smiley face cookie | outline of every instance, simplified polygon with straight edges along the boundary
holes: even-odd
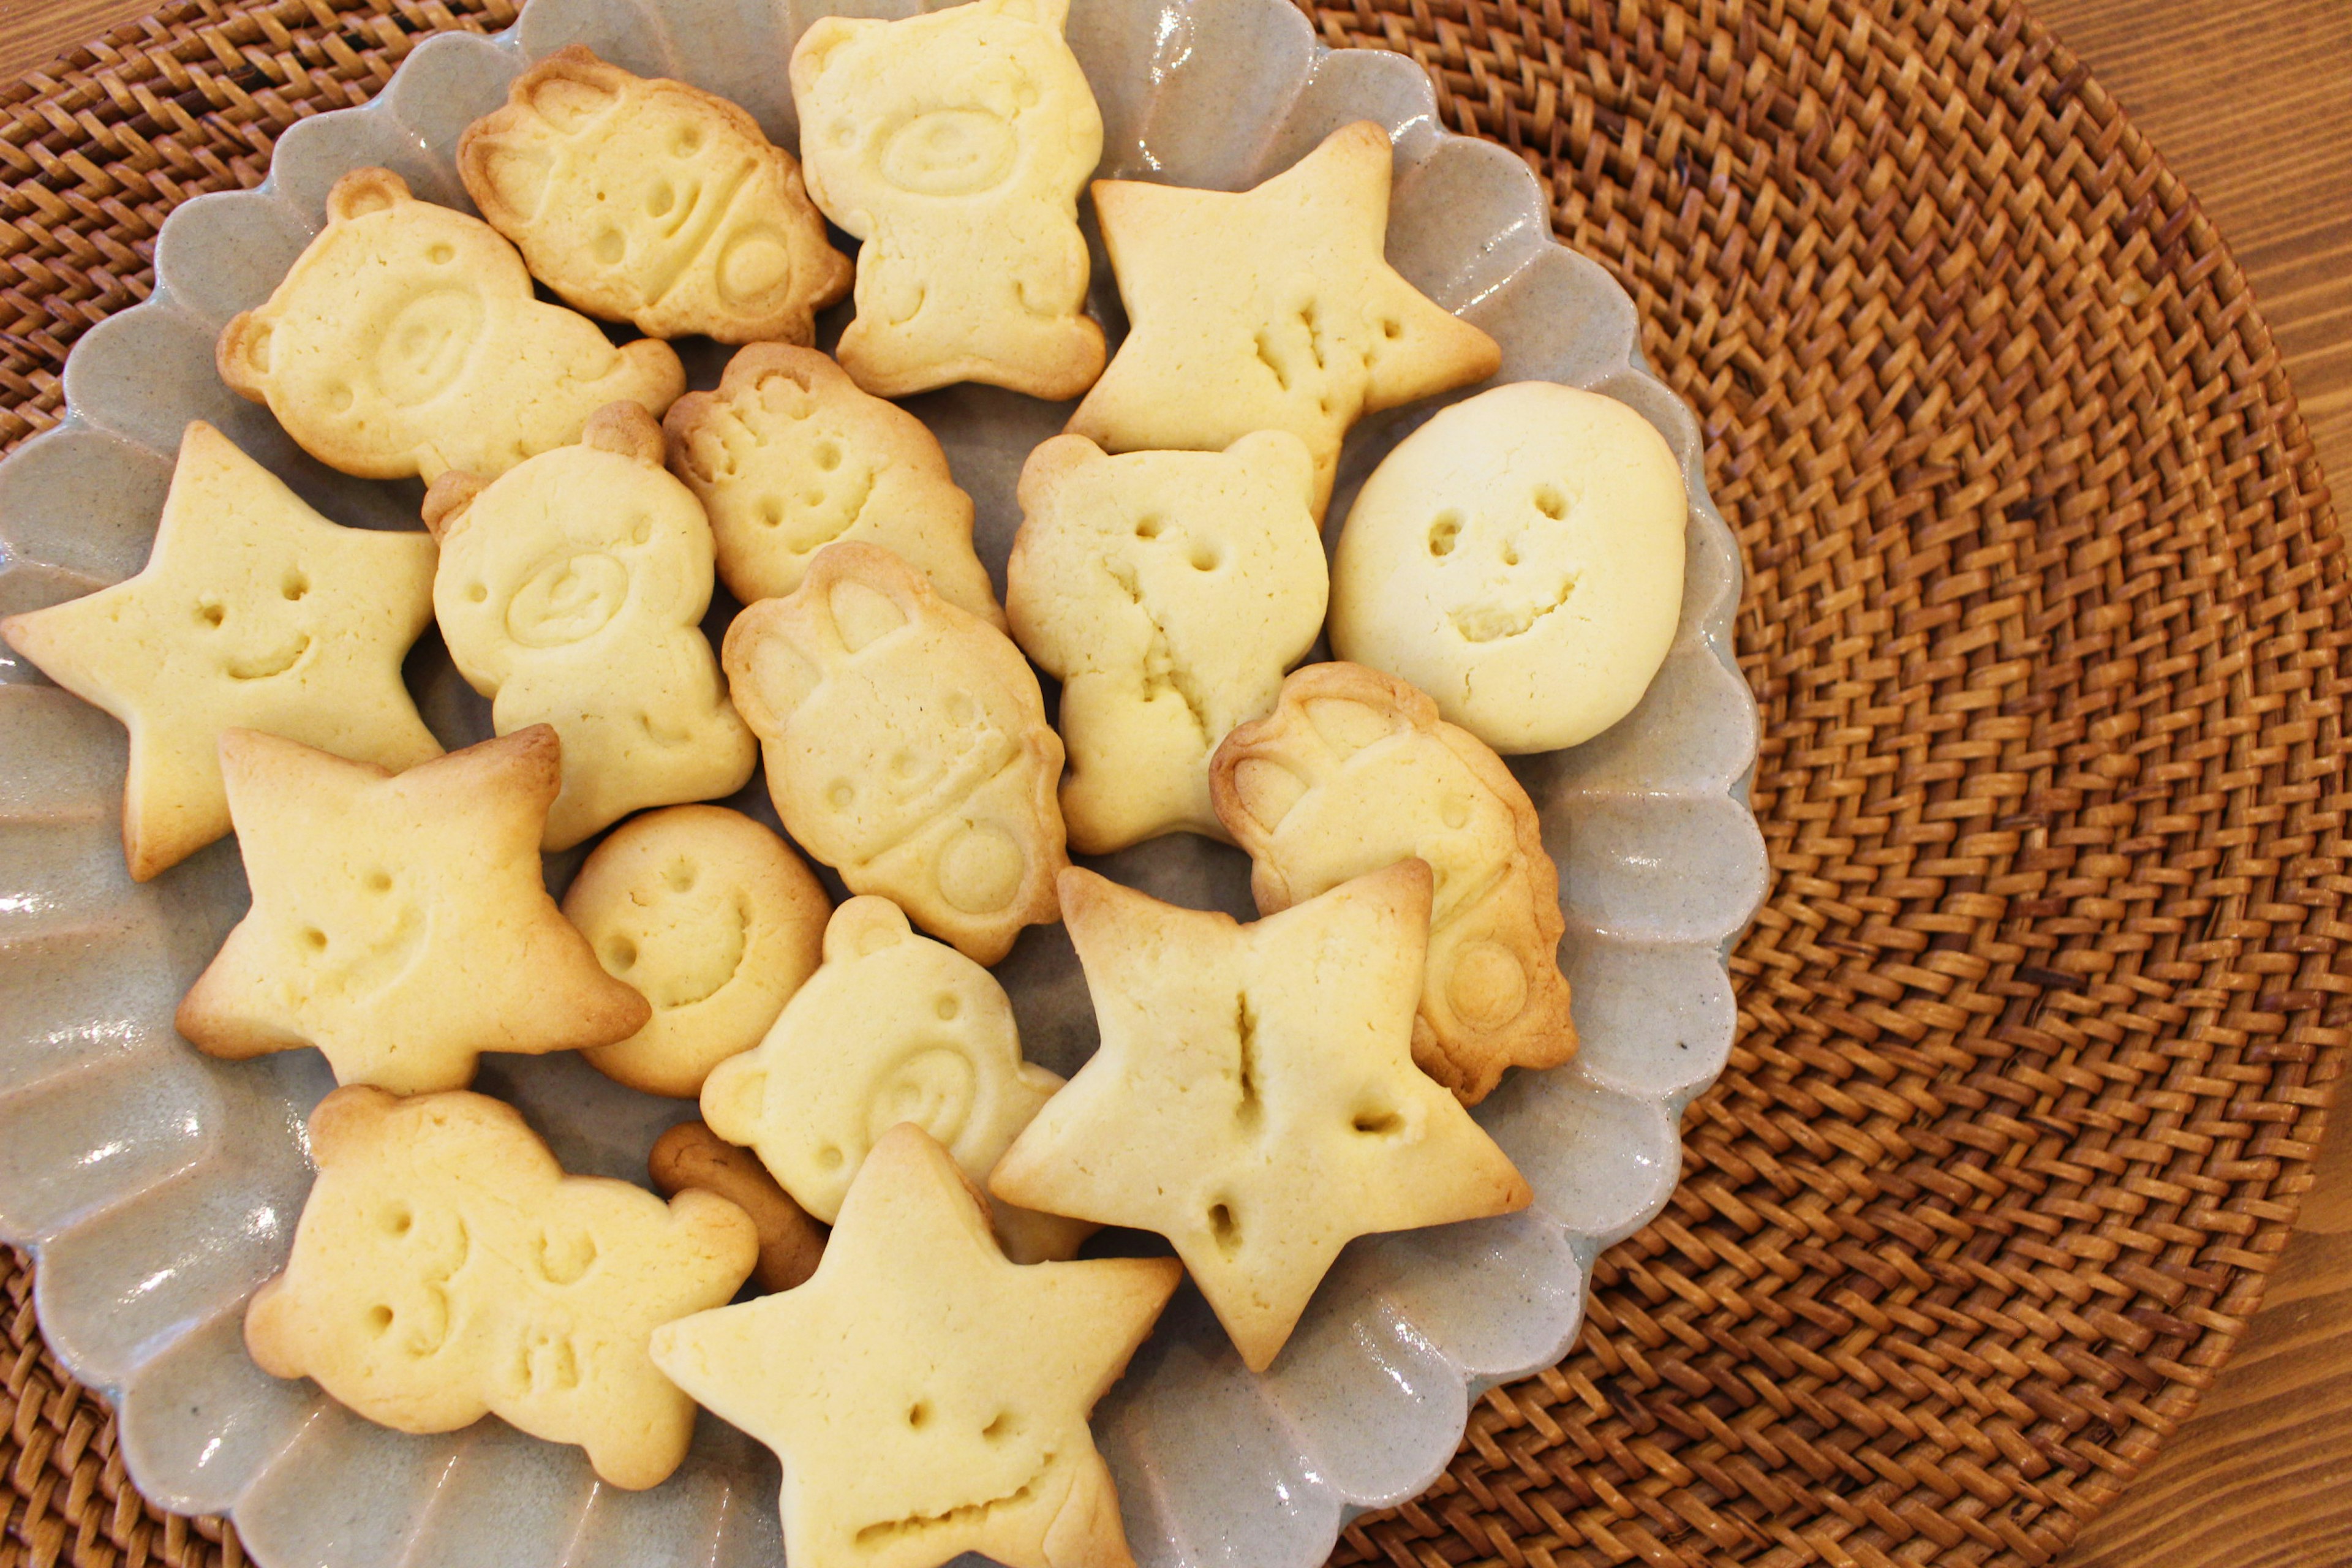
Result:
[[[591,413],[617,400],[635,401],[657,416],[686,389],[682,363],[667,343],[646,338],[615,348],[587,318],[534,299],[530,278],[516,250],[481,220],[412,197],[403,179],[385,169],[360,169],[340,178],[328,199],[328,221],[263,306],[233,318],[217,342],[219,375],[242,396],[267,405],[303,450],[341,471],[367,479],[434,478],[448,468],[492,477],[532,455],[574,441]]]
[[[1023,1060],[1011,1004],[989,972],[948,946],[913,934],[902,911],[886,899],[861,896],[841,905],[824,933],[824,963],[793,997],[759,1048],[719,1064],[703,1088],[702,1109],[707,1125],[729,1142],[751,1146],[794,1199],[819,1220],[833,1222],[868,1151],[889,1127],[911,1121],[944,1146],[967,1175],[982,1182],[1005,1148],[1063,1083],[1057,1074]],[[1069,1258],[1094,1226],[998,1203],[992,1218],[1006,1254],[1017,1263]]]
[[[712,1067],[759,1044],[786,1003],[818,965],[830,902],[814,877],[777,835],[739,812],[697,804],[647,813],[625,823],[590,853],[563,898],[562,911],[585,937],[607,971],[645,995],[654,1013],[648,1024],[627,1040],[583,1052],[586,1061],[612,1079],[645,1092],[685,1098],[696,1096]]]
[[[1496,388],[1441,411],[1394,449],[1368,479],[1351,508],[1333,560],[1330,636],[1338,656],[1395,675],[1432,695],[1444,717],[1507,755],[1577,745],[1615,724],[1639,702],[1674,641],[1681,613],[1687,500],[1679,466],[1666,442],[1641,414],[1613,398],[1548,383],[1521,383]]]
[[[1002,960],[1023,926],[1055,919],[1055,876],[1068,862],[1055,792],[1063,746],[1045,717],[1041,690],[1024,658],[1002,633],[940,599],[921,576],[889,552],[869,544],[836,543],[821,552],[793,595],[751,605],[730,626],[722,652],[734,701],[763,744],[770,791],[787,830],[811,854],[836,869],[853,892],[883,894],[977,963]]]
[[[865,243],[856,258],[856,314],[836,352],[845,369],[868,393],[896,397],[970,379],[1052,400],[1077,396],[1103,370],[1104,334],[1083,311],[1090,259],[1075,216],[1077,195],[1101,156],[1101,119],[1080,66],[1062,37],[1068,0],[975,0],[894,21],[829,16],[815,21],[796,46],[790,67],[809,193],[829,218]]]
[[[635,1034],[651,1016],[644,997],[607,973],[546,892],[539,850],[545,814],[558,789],[560,743],[551,729],[540,725],[424,763],[398,775],[257,731],[229,730],[220,739],[222,772],[253,902],[181,1004],[174,1020],[180,1034],[208,1054],[236,1059],[316,1045],[341,1084],[369,1084],[405,1094],[465,1087],[483,1050],[532,1054],[609,1044]]]
[[[971,542],[973,502],[954,482],[940,443],[916,416],[861,391],[832,358],[816,350],[761,342],[733,356],[716,392],[689,394],[674,405],[664,421],[671,468],[703,501],[716,542],[719,574],[745,605],[797,589],[815,552],[840,540],[887,547],[922,573],[946,601],[1001,628],[1005,619]]]
[[[424,515],[441,544],[434,608],[455,664],[475,689],[494,700],[493,721],[500,734],[545,721],[563,738],[564,786],[548,816],[546,848],[566,848],[637,808],[727,796],[748,782],[757,760],[754,741],[729,703],[710,647],[698,626],[712,593],[713,549],[709,528],[693,494],[663,468],[660,429],[640,406],[621,403],[593,417],[580,444],[540,455],[491,482],[452,471],[435,482]]]
[[[1089,1410],[1124,1370],[1183,1274],[1176,1259],[1123,1258],[1015,1266],[995,1247],[982,1205],[954,1163],[919,1127],[902,1123],[882,1136],[860,1170],[814,1277],[798,1289],[666,1324],[651,1340],[655,1363],[698,1401],[775,1451],[783,1462],[780,1504],[785,1559],[800,1568],[932,1568],[969,1551],[1012,1568],[1132,1568],[1116,1491],[1087,1425]]]
[[[61,686],[123,721],[131,737],[121,835],[131,877],[142,882],[230,831],[218,754],[218,736],[230,727],[262,730],[393,769],[406,768],[440,753],[402,681],[401,661],[428,622],[435,546],[427,535],[338,527],[316,512],[208,424],[187,426],[147,566],[136,576],[74,601],[0,619],[0,637]]]
[[[1303,444],[1285,431],[1245,435],[1223,453],[1150,452],[1111,458],[1082,437],[1061,436],[1036,447],[1024,468],[1018,494],[1024,516],[1008,566],[1008,605],[1016,641],[1041,667],[1063,680],[1059,724],[1070,762],[1059,799],[1073,847],[1101,854],[1176,829],[1223,837],[1209,797],[1207,758],[1228,729],[1271,708],[1286,669],[1307,653],[1321,627],[1327,595],[1325,559],[1312,512],[1312,463]]]
[[[1359,416],[1488,377],[1499,364],[1499,348],[1488,335],[1422,296],[1383,258],[1392,158],[1388,136],[1377,124],[1362,121],[1336,132],[1294,167],[1248,192],[1234,194],[1125,181],[1097,182],[1093,195],[1131,331],[1110,365],[1067,426],[1113,452],[1171,448],[1220,450],[1250,430],[1286,429],[1305,441],[1316,462],[1315,515],[1328,505],[1342,437]]]
[[[806,344],[813,336],[813,312],[840,300],[851,284],[852,266],[826,239],[823,219],[806,197],[797,161],[767,141],[751,117],[734,104],[677,80],[638,78],[574,44],[539,62],[512,83],[508,105],[469,126],[459,141],[457,166],[467,191],[488,222],[520,249],[532,272],[576,308],[663,338],[698,332],[731,344],[774,339]]]
[[[1557,948],[1564,930],[1556,876],[1531,800],[1498,757],[1473,734],[1440,720],[1435,703],[1405,683],[1349,663],[1323,663],[1302,668],[1283,683],[1279,703],[1266,719],[1237,727],[1219,747],[1209,772],[1217,810],[1238,845],[1254,858],[1253,891],[1260,911],[1268,915],[1408,856],[1433,868],[1433,897],[1423,986],[1412,1039],[1414,1062],[1469,1106],[1486,1098],[1507,1066],[1557,1067],[1576,1051],[1569,986],[1558,967]]]
[[[403,1099],[371,1089],[341,1089],[322,1099],[310,1119],[310,1155],[318,1169],[285,1271],[260,1287],[247,1310],[244,1337],[254,1361],[274,1377],[310,1377],[333,1398],[372,1421],[413,1434],[453,1431],[492,1413],[533,1436],[583,1447],[600,1478],[618,1488],[645,1489],[666,1479],[686,1455],[695,1405],[655,1368],[646,1346],[656,1326],[726,1302],[751,1272],[757,1243],[751,1220],[736,1206],[706,1192],[688,1191],[668,1204],[624,1181],[567,1175],[512,1107],[483,1096],[459,1091]]]

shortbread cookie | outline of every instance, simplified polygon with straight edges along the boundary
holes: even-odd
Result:
[[[549,722],[563,739],[564,784],[549,816],[544,848],[564,849],[640,807],[723,797],[743,787],[756,765],[756,744],[728,700],[712,650],[699,626],[712,595],[713,547],[708,522],[694,496],[663,468],[660,428],[640,406],[623,402],[591,418],[580,444],[539,455],[491,482],[452,470],[434,482],[423,511],[442,549],[434,591],[435,613],[456,666],[476,690],[493,699],[493,723],[499,733]]]
[[[798,1203],[819,1220],[833,1222],[869,1148],[891,1125],[912,1121],[946,1147],[967,1175],[982,1182],[1005,1148],[1063,1083],[1057,1074],[1024,1061],[1010,1001],[990,972],[945,945],[913,934],[904,913],[887,899],[859,896],[837,909],[824,934],[824,963],[793,997],[759,1048],[719,1064],[703,1088],[702,1110],[709,1127],[731,1143],[749,1145]],[[992,1217],[1006,1254],[1018,1263],[1069,1258],[1094,1226],[999,1203]]]
[[[1055,920],[1055,876],[1068,863],[1055,789],[1064,757],[1030,667],[1003,634],[940,599],[924,579],[887,549],[844,542],[822,551],[794,594],[750,605],[730,626],[722,652],[734,701],[763,744],[769,788],[788,833],[813,856],[835,868],[852,891],[888,896],[924,927],[982,964],[1003,959],[1023,926]]]
[[[1488,335],[1422,296],[1383,259],[1392,153],[1384,131],[1361,121],[1338,131],[1291,169],[1248,192],[1234,194],[1124,181],[1096,182],[1093,193],[1107,248],[1132,327],[1115,359],[1067,426],[1112,451],[1164,448],[1219,450],[1253,429],[1287,429],[1305,441],[1316,463],[1315,514],[1327,508],[1343,437],[1359,416],[1486,378],[1499,366],[1499,348]]]
[[[718,572],[730,592],[745,605],[797,589],[816,551],[843,539],[887,547],[925,574],[944,600],[1002,628],[1005,619],[971,542],[974,503],[954,482],[939,442],[919,418],[892,404],[862,392],[830,357],[815,350],[762,342],[735,354],[715,393],[691,393],[672,406],[665,420],[671,468],[697,495],[707,510],[717,546]]]
[[[758,1256],[751,1277],[763,1291],[784,1291],[803,1283],[814,1271],[825,1245],[825,1232],[775,1181],[753,1152],[723,1141],[700,1121],[686,1121],[671,1127],[656,1142],[648,1157],[648,1174],[657,1191],[671,1198],[690,1188],[709,1192],[737,1205],[752,1220],[758,1238]]]
[[[1237,844],[1254,858],[1252,887],[1259,911],[1268,915],[1408,856],[1428,862],[1434,875],[1428,958],[1412,1047],[1415,1063],[1469,1106],[1486,1098],[1507,1066],[1549,1068],[1567,1061],[1577,1048],[1568,985],[1558,966],[1557,948],[1564,930],[1556,875],[1531,799],[1498,757],[1473,734],[1440,720],[1435,703],[1410,685],[1354,664],[1322,662],[1291,675],[1270,718],[1237,727],[1219,747],[1210,771],[1217,810]]]
[[[219,741],[222,769],[252,904],[177,1008],[178,1031],[208,1054],[236,1059],[313,1045],[325,1055],[339,1081],[413,1093],[465,1087],[482,1051],[535,1054],[608,1044],[636,1033],[651,1016],[643,996],[608,973],[545,891],[539,847],[545,814],[558,789],[560,743],[552,729],[538,726],[429,761],[397,775],[279,738],[232,728]]]
[[[824,220],[808,200],[796,160],[769,142],[751,117],[735,104],[679,81],[640,78],[573,44],[538,63],[511,83],[508,105],[470,125],[459,140],[457,167],[467,191],[488,222],[520,248],[532,273],[577,309],[666,338],[698,332],[731,344],[774,339],[806,344],[813,337],[813,312],[843,298],[852,282],[852,265],[826,239]]]
[[[1355,500],[1335,551],[1330,632],[1338,656],[1393,674],[1433,696],[1444,716],[1507,754],[1577,745],[1613,725],[1637,705],[1671,647],[1681,617],[1687,500],[1678,463],[1663,437],[1633,408],[1603,395],[1543,382],[1499,387],[1441,411],[1396,447],[1373,473]]]
[[[299,446],[330,467],[366,479],[434,478],[447,468],[494,476],[530,456],[575,440],[590,414],[616,400],[636,401],[657,416],[686,389],[682,363],[667,343],[647,338],[615,348],[591,320],[536,299],[521,258],[485,222],[413,197],[398,174],[372,167],[343,175],[328,198],[328,221],[263,306],[233,318],[219,337],[216,356],[220,377],[239,395],[266,405]]]
[[[1049,400],[1076,397],[1103,371],[1103,331],[1084,311],[1090,258],[1076,218],[1076,197],[1101,156],[1101,118],[1081,68],[1062,36],[1069,0],[979,0],[894,21],[829,16],[814,21],[795,47],[790,65],[809,194],[829,218],[858,239],[855,316],[836,353],[857,384],[880,396],[899,396],[961,381],[984,382]]]
[[[830,902],[817,879],[778,836],[740,812],[697,804],[647,813],[625,823],[590,853],[562,900],[562,912],[587,940],[608,972],[641,993],[654,1010],[651,1020],[628,1040],[583,1051],[583,1058],[608,1077],[644,1092],[684,1098],[696,1097],[712,1067],[759,1044],[789,998],[817,968]]]
[[[187,426],[147,565],[138,575],[78,600],[0,619],[0,637],[61,686],[122,721],[131,735],[121,836],[131,877],[142,882],[228,833],[231,822],[218,760],[218,736],[227,727],[255,728],[397,770],[440,754],[402,681],[401,661],[428,622],[436,549],[425,534],[344,528],[330,522],[206,423]]]
[[[1182,1276],[1176,1259],[1125,1258],[1018,1266],[1006,1261],[991,1238],[983,1208],[951,1159],[917,1126],[902,1124],[884,1134],[865,1163],[814,1279],[797,1289],[696,1315],[655,1331],[652,1358],[683,1390],[779,1454],[784,1558],[796,1568],[931,1568],[970,1552],[1013,1568],[1132,1568],[1115,1489],[1087,1425],[1090,1409],[1121,1373]]]
[[[694,1403],[655,1369],[646,1344],[656,1326],[727,1302],[751,1272],[757,1243],[751,1220],[735,1205],[701,1190],[667,1203],[624,1181],[568,1175],[512,1107],[467,1091],[402,1099],[368,1088],[331,1092],[311,1113],[309,1147],[319,1174],[305,1203],[285,1271],[260,1287],[246,1310],[245,1341],[255,1362],[274,1377],[310,1377],[333,1398],[372,1421],[409,1433],[449,1432],[493,1413],[520,1430],[552,1442],[580,1445],[604,1481],[635,1490],[668,1477],[685,1456],[694,1422]]]
[[[1024,518],[1008,566],[1008,605],[1015,640],[1040,667],[1061,679],[1060,731],[1069,756],[1059,801],[1073,849],[1099,855],[1177,829],[1224,837],[1209,797],[1208,755],[1232,726],[1270,710],[1286,670],[1307,654],[1321,628],[1327,597],[1326,563],[1311,502],[1312,462],[1298,438],[1280,430],[1245,435],[1223,453],[1152,452],[1109,458],[1084,437],[1059,436],[1033,450],[1018,488]]]
[[[1102,1030],[1100,1048],[999,1160],[989,1188],[1003,1200],[1106,1224],[1152,1229],[1169,1237],[1253,1372],[1271,1365],[1339,1251],[1353,1237],[1511,1212],[1531,1201],[1527,1183],[1460,1104],[1414,1067],[1409,1050],[1428,930],[1431,875],[1425,863],[1406,859],[1244,927],[1222,913],[1178,909],[1078,868],[1062,874],[1061,900]]]

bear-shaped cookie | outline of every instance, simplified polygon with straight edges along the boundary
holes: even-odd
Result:
[[[310,1155],[318,1169],[284,1272],[260,1287],[247,1309],[244,1338],[255,1363],[278,1378],[308,1377],[361,1416],[407,1433],[449,1432],[493,1413],[529,1435],[581,1447],[604,1481],[635,1490],[662,1482],[685,1457],[696,1406],[653,1365],[647,1342],[656,1326],[727,1302],[751,1271],[758,1242],[751,1220],[736,1205],[704,1191],[685,1191],[667,1203],[625,1181],[567,1175],[514,1108],[465,1090],[402,1098],[370,1088],[345,1088],[322,1099],[310,1119]]]
[[[926,575],[946,601],[1002,628],[1005,618],[971,543],[974,503],[953,480],[939,441],[915,415],[862,391],[831,357],[814,349],[761,342],[734,355],[715,392],[688,394],[664,418],[671,468],[702,500],[713,529],[719,577],[742,603],[787,595],[798,587],[815,552],[839,540],[887,547]]]
[[[591,320],[534,298],[530,277],[512,247],[480,219],[413,197],[397,174],[370,167],[342,175],[329,195],[326,222],[264,305],[231,319],[216,343],[217,372],[233,391],[268,406],[304,451],[342,472],[371,479],[434,478],[448,468],[495,476],[530,456],[573,441],[593,412],[617,400],[635,401],[658,416],[686,389],[682,363],[667,343],[646,338],[615,348]]]
[[[1557,964],[1557,947],[1564,930],[1554,864],[1543,847],[1539,821],[1528,794],[1491,749],[1470,733],[1440,719],[1435,702],[1408,684],[1350,663],[1317,663],[1291,674],[1270,717],[1237,727],[1219,747],[1210,767],[1215,806],[1237,844],[1253,857],[1253,891],[1259,911],[1269,915],[1409,856],[1428,862],[1435,877],[1426,969],[1412,1038],[1414,1062],[1469,1106],[1489,1094],[1506,1066],[1549,1068],[1568,1060],[1577,1048],[1569,987]]]
[[[852,266],[827,240],[823,219],[807,199],[797,161],[768,141],[751,116],[733,103],[677,80],[639,78],[574,44],[541,61],[512,82],[507,105],[470,125],[459,140],[457,165],[467,190],[489,223],[520,249],[532,273],[577,309],[666,338],[698,332],[731,344],[774,339],[806,344],[813,337],[813,312],[838,300],[851,286]]]
[[[1064,756],[1030,666],[1003,632],[944,602],[909,565],[881,547],[845,542],[821,551],[793,595],[749,605],[730,626],[721,653],[735,703],[762,743],[770,791],[786,829],[808,853],[835,868],[852,891],[888,896],[923,927],[982,964],[1003,959],[1023,926],[1056,919],[1055,879],[1068,861],[1055,788]]]
[[[1011,1003],[990,972],[944,944],[913,934],[904,913],[886,898],[853,897],[835,911],[825,931],[824,963],[791,1000],[758,1047],[718,1064],[704,1084],[701,1105],[706,1124],[729,1142],[750,1146],[803,1209],[830,1225],[870,1148],[892,1125],[911,1121],[940,1142],[974,1182],[984,1182],[995,1161],[1064,1081],[1045,1068],[1024,1062]],[[1019,1264],[1069,1258],[1095,1226],[992,1201],[992,1222],[1006,1256]]]
[[[424,519],[441,544],[434,591],[435,614],[458,671],[493,703],[493,725],[501,735],[540,721],[553,725],[562,741],[562,790],[548,816],[545,847],[568,848],[635,809],[730,795],[749,781],[756,762],[756,744],[729,702],[710,646],[698,627],[713,589],[713,543],[700,504],[663,466],[660,428],[640,406],[624,402],[594,415],[578,444],[541,454],[491,481],[452,470],[435,481],[425,500]]]
[[[978,0],[893,21],[830,16],[816,21],[796,45],[790,66],[809,195],[831,220],[865,243],[856,258],[856,317],[838,344],[840,362],[860,386],[878,395],[899,396],[970,379],[1056,401],[1076,396],[1095,381],[1105,363],[1105,337],[1083,309],[1091,262],[1076,218],[1076,197],[1101,156],[1102,121],[1083,71],[1062,35],[1069,0]]]
[[[1007,606],[1015,640],[1039,666],[1061,679],[1060,731],[1069,757],[1059,800],[1072,848],[1103,854],[1176,829],[1224,838],[1209,796],[1208,756],[1232,726],[1272,708],[1285,671],[1308,652],[1322,625],[1328,589],[1324,552],[1312,510],[1313,463],[1303,443],[1286,431],[1262,431],[1241,437],[1223,452],[1159,451],[1108,457],[1085,437],[1059,436],[1034,448],[1023,470],[1018,492],[1024,518],[1009,563]]]

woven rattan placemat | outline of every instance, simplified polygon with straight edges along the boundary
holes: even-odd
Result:
[[[2049,1561],[2183,1419],[2242,1329],[2294,1215],[2348,1039],[2335,958],[2344,924],[2346,571],[2335,520],[2271,340],[2214,232],[2110,100],[2011,0],[1360,0],[1316,15],[1329,42],[1404,50],[1434,73],[1448,121],[1521,150],[1555,192],[1559,235],[1611,267],[1635,296],[1650,357],[1703,417],[1714,493],[1739,531],[1750,574],[1738,635],[1767,722],[1755,790],[1778,880],[1734,963],[1742,1029],[1727,1074],[1686,1121],[1684,1182],[1664,1215],[1601,1261],[1579,1350],[1560,1367],[1487,1397],[1450,1473],[1417,1504],[1358,1521],[1337,1563],[2010,1563]],[[367,98],[428,30],[505,26],[510,0],[197,0],[0,92],[0,444],[54,419],[62,357],[80,330],[143,295],[155,228],[183,196],[259,181],[273,137],[298,118]],[[1,1565],[241,1562],[230,1531],[157,1514],[126,1483],[103,1405],[63,1377],[37,1338],[26,1262],[0,1252],[8,1311],[0,1410]]]

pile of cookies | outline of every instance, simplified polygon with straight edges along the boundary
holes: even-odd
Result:
[[[1509,1069],[1557,1067],[1574,1052],[1556,872],[1506,754],[1577,745],[1633,709],[1678,626],[1685,497],[1666,444],[1623,405],[1547,383],[1499,385],[1435,414],[1370,476],[1327,552],[1323,526],[1343,437],[1360,416],[1493,377],[1498,345],[1408,285],[1382,256],[1392,153],[1379,126],[1345,125],[1286,172],[1241,194],[1102,181],[1089,192],[1130,327],[1114,353],[1085,308],[1090,258],[1077,222],[1103,128],[1055,0],[979,0],[902,21],[820,20],[793,51],[800,162],[730,102],[566,49],[530,68],[458,149],[476,219],[371,168],[336,183],[324,226],[267,301],[223,331],[219,374],[320,460],[355,477],[426,480],[421,531],[373,532],[333,524],[212,427],[188,426],[146,570],[117,586],[0,623],[11,646],[130,729],[123,848],[142,880],[234,830],[253,901],[179,1007],[180,1032],[220,1058],[315,1047],[339,1081],[309,1124],[316,1178],[285,1270],[252,1300],[246,1339],[256,1362],[405,1432],[448,1431],[492,1411],[632,1489],[661,1483],[686,1454],[697,1402],[778,1449],[793,1563],[1126,1563],[1118,1506],[1087,1418],[1188,1274],[1254,1371],[1269,1367],[1349,1238],[1514,1211],[1529,1188],[1468,1112]],[[700,1103],[653,1152],[650,1191],[564,1173],[514,1109],[469,1089],[480,1053],[565,1050],[633,1089]],[[1002,606],[940,444],[893,398],[969,380],[1077,405],[1066,431],[1028,454]],[[1069,1081],[1025,1060],[996,964],[1028,925],[1066,921],[1098,1017],[1099,1050]],[[1069,862],[1181,831],[1248,855],[1258,921],[1170,906]],[[444,755],[402,681],[403,658],[430,626],[491,710],[497,738]],[[740,345],[715,389],[690,394],[671,336]],[[1076,1256],[1103,1226],[1159,1233],[1175,1257]],[[723,806],[763,766],[783,837]],[[541,856],[599,838],[558,907]],[[719,582],[744,603],[715,651],[701,626]],[[819,314],[856,289],[834,354],[814,348]],[[835,908],[805,854],[852,894]]]

